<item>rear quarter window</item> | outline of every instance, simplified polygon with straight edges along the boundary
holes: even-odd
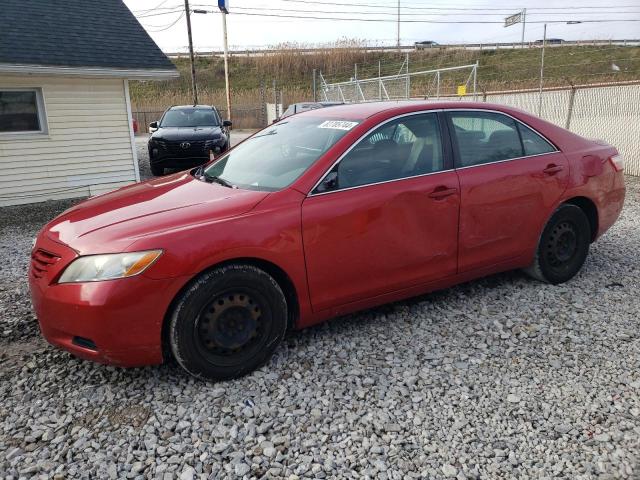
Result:
[[[518,127],[522,139],[525,155],[537,155],[556,151],[555,147],[542,137],[524,124],[518,123]]]

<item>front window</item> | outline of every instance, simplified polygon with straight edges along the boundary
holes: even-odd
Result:
[[[194,127],[219,126],[218,117],[212,109],[205,109],[187,108],[185,109],[176,109],[167,111],[162,120],[160,126],[163,127]]]
[[[46,129],[44,117],[44,110],[40,89],[9,89],[7,90],[0,90],[0,134],[29,133],[44,133]]]
[[[386,123],[376,129],[365,137],[343,157],[340,161],[317,187],[314,193],[320,193],[328,191],[362,186],[438,172],[444,170],[444,159],[438,119],[435,113],[425,113],[404,116]]]
[[[214,177],[239,188],[267,191],[275,191],[286,187],[296,180],[317,160],[350,130],[359,123],[354,121],[331,120],[317,117],[295,116],[266,128],[243,142],[227,154],[205,169],[203,177]]]

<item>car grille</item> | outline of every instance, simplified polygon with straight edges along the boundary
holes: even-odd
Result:
[[[210,149],[213,149],[216,142],[215,140],[204,140],[182,141],[173,141],[161,140],[157,142],[159,147],[166,152],[172,154],[182,156],[198,156],[207,155]],[[183,148],[182,144],[188,144],[188,148]]]
[[[60,260],[60,257],[52,253],[39,249],[32,253],[31,264],[31,269],[32,275],[36,278],[42,278],[47,272],[50,266],[56,263]]]

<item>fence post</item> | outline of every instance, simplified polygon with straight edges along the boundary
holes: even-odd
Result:
[[[264,80],[261,80],[260,85],[260,113],[259,117],[260,127],[264,127],[267,126],[266,100],[265,91],[265,87]]]
[[[314,67],[313,72],[313,79],[312,83],[313,97],[313,101],[315,102],[317,101],[317,97],[316,78],[316,70]]]
[[[358,63],[354,64],[354,81],[355,79],[354,86],[354,101],[355,103],[359,103],[358,88],[359,90],[358,79],[358,75],[357,64]]]
[[[568,130],[570,127],[571,120],[573,111],[574,101],[576,92],[576,88],[575,88],[572,83],[571,88],[569,95],[569,100],[567,116],[565,127]]]
[[[279,118],[278,109],[278,94],[277,89],[276,80],[274,77],[273,82],[273,88],[274,102],[274,106],[275,118]]]
[[[477,60],[474,67],[473,68],[473,89],[474,101],[477,100],[477,72],[479,61],[480,60]]]
[[[406,89],[405,95],[406,99],[410,99],[410,85],[409,64],[409,53],[406,53],[406,83],[405,81]]]
[[[382,101],[382,88],[381,69],[381,62],[379,59],[378,66],[378,78],[379,96],[379,100]]]

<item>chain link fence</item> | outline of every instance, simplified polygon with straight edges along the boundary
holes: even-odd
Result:
[[[485,92],[480,99],[487,102],[509,105],[527,111],[555,124],[568,129],[584,137],[601,139],[617,147],[625,159],[625,170],[627,174],[640,176],[640,82],[629,82],[625,83],[573,86],[543,90],[541,95],[539,91]]]
[[[437,96],[437,77],[432,75],[430,81],[421,86],[407,76],[400,78],[396,76],[328,85],[325,99],[337,101],[372,101],[410,98],[406,91],[410,90],[415,98],[416,91],[425,88],[422,99],[474,100],[508,105],[524,110],[588,138],[598,138],[616,146],[625,159],[626,174],[640,176],[640,81],[604,84],[572,86],[544,89],[540,95],[539,90],[480,92],[468,91],[468,95],[458,96],[451,90],[442,89]],[[232,107],[233,128],[261,128],[267,125],[266,103]],[[133,111],[133,116],[138,122],[140,132],[146,132],[149,123],[159,119],[163,111]]]
[[[395,75],[382,76],[364,79],[355,78],[348,81],[332,83],[328,83],[320,72],[320,92],[321,100],[326,101],[350,103],[407,99],[418,94],[424,95],[425,98],[437,98],[441,96],[455,94],[459,87],[464,87],[464,92],[476,93],[478,63],[474,64],[413,72],[406,72]]]

